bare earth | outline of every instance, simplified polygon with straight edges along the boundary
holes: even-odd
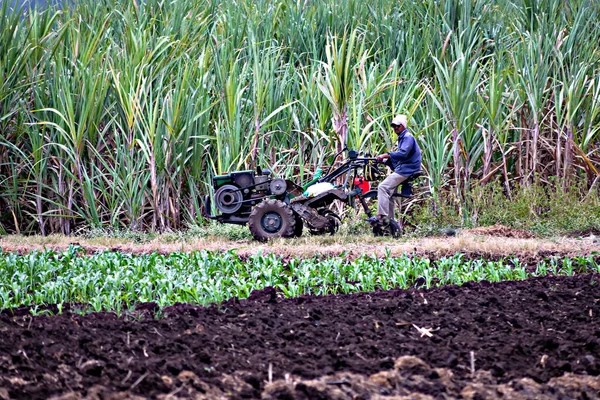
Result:
[[[103,400],[185,400],[255,399],[272,400],[427,400],[442,399],[555,400],[600,398],[600,305],[599,274],[579,274],[574,276],[544,277],[508,282],[468,282],[461,286],[450,285],[429,290],[394,290],[346,295],[306,296],[285,299],[273,288],[255,291],[246,299],[233,299],[218,306],[200,307],[182,303],[164,309],[160,319],[155,314],[157,303],[138,304],[136,312],[120,317],[106,312],[81,315],[69,312],[52,316],[31,316],[24,309],[0,312],[0,399]]]

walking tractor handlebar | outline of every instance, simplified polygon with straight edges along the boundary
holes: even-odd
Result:
[[[365,157],[359,157],[359,154],[353,150],[348,150],[348,159],[331,172],[336,159],[342,152],[347,150],[347,147],[335,155],[332,165],[329,168],[327,174],[319,179],[318,182],[334,182],[339,177],[347,173],[346,179],[344,181],[344,187],[348,187],[349,178],[351,173],[357,174],[358,169],[362,168],[364,169],[363,174],[368,181],[376,180],[384,173],[379,169],[379,165],[384,163],[369,155]]]

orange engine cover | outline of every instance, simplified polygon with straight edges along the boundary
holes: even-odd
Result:
[[[354,178],[354,186],[362,189],[363,194],[367,192],[371,189],[370,182],[366,180],[363,176],[358,176]]]

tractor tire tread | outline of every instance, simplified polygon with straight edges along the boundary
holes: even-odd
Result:
[[[263,201],[254,207],[249,217],[248,224],[251,233],[256,240],[261,241],[266,241],[278,237],[288,238],[293,237],[295,233],[296,217],[293,210],[288,205],[281,201],[272,199]],[[271,234],[265,231],[261,225],[261,218],[267,211],[278,211],[283,219],[283,228],[276,234]]]

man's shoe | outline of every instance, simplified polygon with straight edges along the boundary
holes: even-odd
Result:
[[[379,220],[377,216],[374,216],[367,218],[366,221],[372,224],[380,222],[379,221]]]

